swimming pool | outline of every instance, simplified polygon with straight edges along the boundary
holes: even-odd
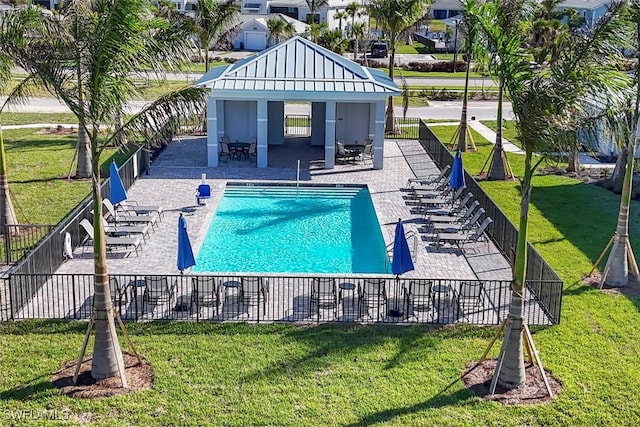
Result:
[[[368,189],[360,186],[341,187],[331,186],[306,187],[262,185],[228,185],[225,190],[196,259],[195,272],[314,273],[388,273],[389,264],[384,241]]]

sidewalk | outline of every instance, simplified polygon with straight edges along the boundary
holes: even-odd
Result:
[[[580,167],[588,169],[612,169],[615,167],[615,163],[602,163],[597,160],[586,153],[579,153],[578,156]],[[491,129],[479,121],[469,121],[469,126],[483,137],[493,144],[495,144],[496,137],[496,133]],[[504,151],[517,154],[523,154],[526,152],[503,137],[502,141],[503,145]],[[427,126],[458,126],[460,122],[456,121],[457,122],[435,123],[431,123]]]

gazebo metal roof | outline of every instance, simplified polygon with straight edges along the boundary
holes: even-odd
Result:
[[[260,98],[289,95],[284,98],[324,99],[331,98],[367,100],[379,99],[400,94],[399,87],[385,74],[376,70],[371,70],[301,37],[297,36],[282,42],[251,57],[246,58],[232,65],[215,67],[198,80],[195,84],[212,88],[212,96],[219,98]]]

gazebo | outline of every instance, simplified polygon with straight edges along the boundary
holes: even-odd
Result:
[[[384,72],[362,66],[297,35],[259,53],[230,65],[213,68],[197,81],[196,85],[212,88],[207,107],[207,129],[208,167],[218,167],[219,140],[226,135],[232,140],[247,141],[254,136],[257,140],[257,168],[268,167],[268,145],[284,144],[284,103],[292,101],[305,101],[311,103],[311,132],[310,145],[324,145],[325,168],[333,168],[335,163],[335,143],[337,139],[349,144],[368,139],[373,141],[373,169],[383,169],[384,143],[385,102],[387,97],[400,95],[400,89]]]

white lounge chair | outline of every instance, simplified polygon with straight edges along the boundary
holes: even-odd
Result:
[[[137,215],[146,215],[155,212],[158,216],[158,218],[162,218],[164,215],[164,211],[161,206],[153,205],[141,205],[136,201],[127,199],[127,201],[119,203],[115,208],[119,211],[121,211],[126,214],[128,212],[133,212]]]
[[[121,224],[117,225],[113,223],[109,224],[103,216],[103,226],[106,234],[114,237],[118,237],[127,236],[131,234],[137,234],[141,235],[144,242],[146,242],[146,237],[149,236],[149,229],[148,225],[123,225]]]
[[[115,237],[105,236],[105,242],[107,249],[111,250],[118,247],[126,247],[124,248],[132,247],[138,256],[138,248],[141,248],[141,242],[139,238],[123,237]],[[91,242],[93,241],[94,231],[92,224],[85,218],[80,222],[80,226],[84,229],[88,236],[88,241]]]
[[[115,209],[110,200],[105,198],[102,202],[103,206],[107,209],[109,216],[106,218],[108,222],[113,223],[117,223],[138,224],[142,223],[149,224],[153,227],[157,227],[156,217],[152,215],[134,215],[122,214],[118,215]]]

